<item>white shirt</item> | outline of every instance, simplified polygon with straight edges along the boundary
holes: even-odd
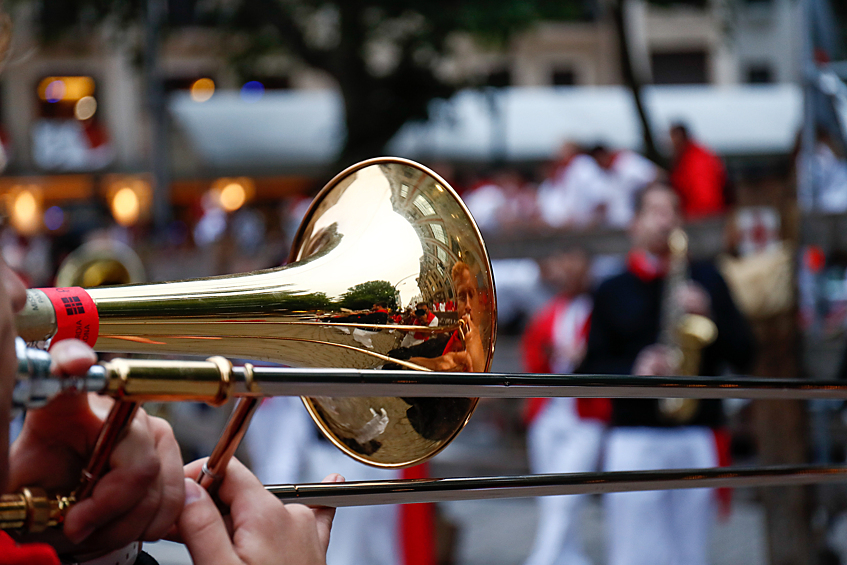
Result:
[[[573,158],[565,168],[557,172],[554,177],[543,182],[538,191],[538,206],[541,217],[549,225],[555,227],[573,226],[578,227],[586,227],[594,222],[603,206],[607,205],[609,194],[608,177],[591,156],[580,154]]]
[[[658,175],[658,167],[650,160],[635,152],[627,150],[622,150],[615,155],[610,169],[606,171],[608,181],[609,195],[606,218],[608,225],[618,228],[628,227],[634,215],[635,199],[637,193],[656,180]]]

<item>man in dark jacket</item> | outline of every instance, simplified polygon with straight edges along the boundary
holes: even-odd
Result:
[[[660,343],[662,311],[673,300],[684,312],[708,316],[718,329],[717,339],[702,351],[700,375],[718,375],[728,365],[743,372],[753,361],[754,341],[748,325],[736,307],[724,280],[710,263],[696,263],[690,266],[690,277],[667,294],[663,291],[671,257],[669,242],[670,233],[681,225],[678,196],[668,187],[654,184],[641,193],[631,231],[633,243],[626,272],[603,283],[597,290],[585,361],[581,367],[581,372],[647,375],[673,375],[679,370],[674,350]],[[713,502],[707,489],[610,494],[606,499],[610,565],[706,565]],[[718,462],[714,431],[722,425],[721,403],[716,400],[699,401],[685,422],[665,415],[656,399],[614,399],[611,431],[607,442],[605,466],[608,471],[714,467]]]

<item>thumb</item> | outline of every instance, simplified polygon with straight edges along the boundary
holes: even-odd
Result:
[[[473,372],[473,364],[472,359],[470,355],[467,351],[461,351],[456,354],[457,363],[461,372]]]
[[[208,493],[192,479],[185,478],[185,504],[177,524],[178,531],[192,558],[193,564],[198,565],[238,564],[242,562],[234,550],[222,517]]]
[[[325,556],[330,540],[330,535],[332,523],[336,512],[336,508],[327,507],[313,508],[316,521],[318,540],[323,553]],[[322,482],[327,483],[341,483],[345,481],[344,477],[336,473],[326,477]]]

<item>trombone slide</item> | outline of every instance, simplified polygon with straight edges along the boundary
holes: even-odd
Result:
[[[233,366],[223,358],[215,357],[205,361],[140,360],[117,359],[94,366],[83,377],[58,377],[50,373],[50,356],[44,351],[27,348],[20,339],[17,343],[18,371],[13,396],[14,408],[38,408],[63,391],[94,392],[129,401],[194,401],[221,404],[231,397],[303,396],[435,398],[464,397],[507,398],[560,397],[609,398],[680,398],[815,399],[847,399],[847,382],[765,378],[669,377],[614,375],[558,375],[519,373],[445,373],[393,370],[282,368],[274,367]]]

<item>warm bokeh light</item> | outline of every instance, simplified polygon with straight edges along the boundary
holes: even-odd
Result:
[[[41,80],[37,88],[39,99],[53,103],[61,101],[76,101],[94,94],[95,86],[95,82],[91,77],[85,76],[50,76]]]
[[[195,102],[204,102],[210,99],[214,93],[215,89],[215,84],[213,80],[208,78],[201,78],[193,83],[190,88],[190,95]]]
[[[242,207],[246,200],[246,191],[244,186],[237,182],[232,182],[222,188],[220,194],[220,203],[222,208],[228,212],[232,212],[237,210]]]
[[[97,109],[97,100],[92,96],[85,96],[77,101],[74,108],[74,114],[77,120],[83,121],[90,119],[95,113]]]
[[[20,187],[12,194],[11,217],[11,223],[18,232],[24,235],[29,235],[35,233],[40,229],[42,224],[41,203],[40,195],[37,191],[37,187],[25,186],[27,187]]]
[[[146,221],[149,217],[153,199],[152,190],[148,177],[141,175],[106,175],[104,179],[105,191],[105,196],[110,208],[113,217],[120,226],[128,227]]]
[[[118,223],[123,226],[130,226],[136,223],[140,216],[141,208],[138,194],[130,186],[125,186],[117,191],[114,195],[111,202],[111,209],[113,216]]]
[[[248,177],[227,178],[225,177],[216,180],[212,185],[206,195],[205,200],[208,205],[220,208],[227,212],[233,212],[239,209],[255,195],[255,186],[253,180]]]

